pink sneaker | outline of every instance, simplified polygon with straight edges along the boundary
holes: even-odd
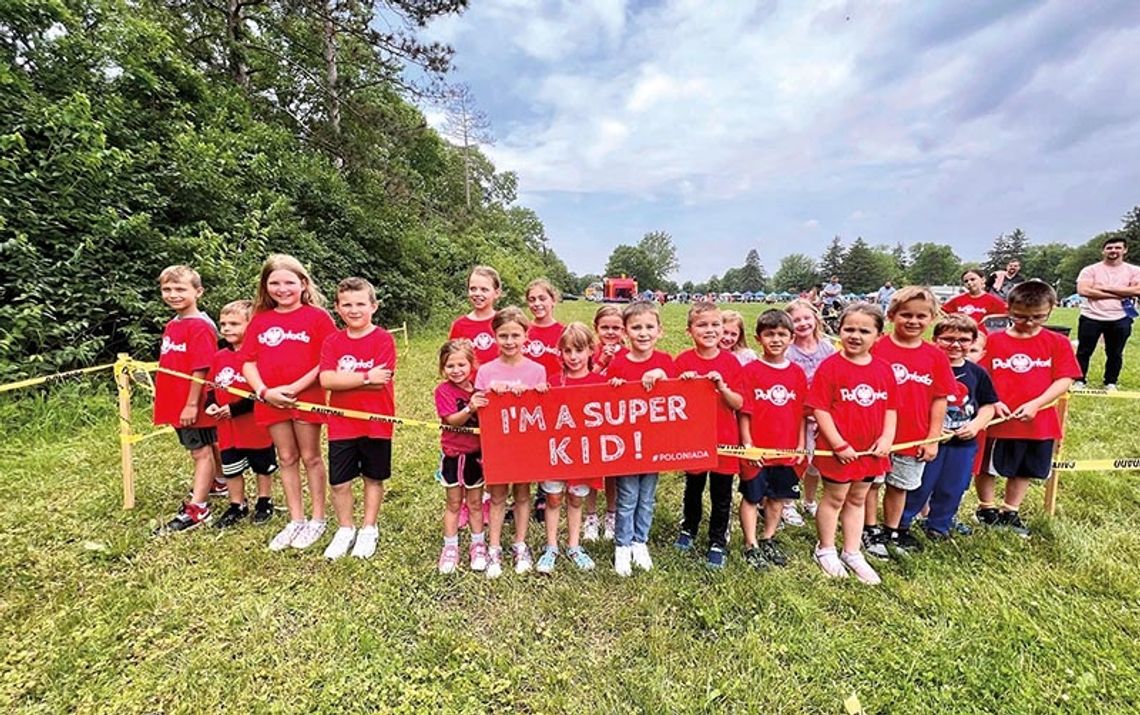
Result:
[[[445,545],[442,549],[438,564],[439,574],[451,574],[456,570],[459,557],[459,550],[457,545]]]
[[[881,579],[877,573],[867,562],[861,551],[850,553],[845,551],[841,556],[842,561],[856,576],[863,583],[869,585],[880,585]]]
[[[480,542],[471,544],[469,549],[470,569],[475,572],[481,572],[486,570],[487,566],[487,549],[485,543]]]
[[[815,560],[826,575],[833,578],[847,578],[848,574],[834,547],[823,548],[817,545],[813,555]]]
[[[469,509],[465,501],[461,505],[461,507],[458,518],[458,528],[461,530],[467,527],[469,520]]]

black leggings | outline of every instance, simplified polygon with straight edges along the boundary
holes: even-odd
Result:
[[[706,481],[708,482],[711,501],[711,508],[709,520],[709,547],[726,548],[731,512],[734,475],[711,472],[703,472],[695,474],[687,474],[684,494],[682,530],[693,536],[697,535],[702,518],[703,504],[703,497]]]

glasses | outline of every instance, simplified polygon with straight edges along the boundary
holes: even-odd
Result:
[[[956,338],[945,336],[939,336],[934,339],[938,342],[945,345],[957,345],[967,347],[975,341],[975,338],[971,337],[960,337]]]
[[[1039,323],[1047,320],[1050,314],[1049,312],[1030,315],[1021,314],[1010,312],[1009,316],[1012,321],[1016,323],[1025,323],[1030,322]]]

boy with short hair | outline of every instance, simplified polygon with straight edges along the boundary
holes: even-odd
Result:
[[[1019,535],[1027,537],[1030,531],[1020,519],[1019,508],[1031,480],[1044,480],[1050,476],[1054,442],[1062,436],[1060,421],[1055,408],[1046,406],[1066,393],[1074,380],[1082,374],[1067,337],[1046,329],[1044,325],[1057,303],[1056,293],[1049,285],[1037,279],[1016,285],[1008,295],[1009,315],[1013,322],[1006,331],[990,334],[983,362],[1001,399],[996,405],[997,416],[1010,418],[988,429],[986,475],[980,475],[977,481],[979,504],[975,517],[983,524],[1009,528]],[[994,476],[1007,478],[1004,500],[999,510],[994,503]]]
[[[947,355],[957,383],[956,389],[949,397],[942,427],[944,432],[953,433],[953,437],[943,444],[935,458],[925,465],[920,487],[907,493],[899,529],[906,531],[928,501],[929,509],[924,529],[927,537],[935,541],[949,538],[962,497],[970,483],[979,435],[992,418],[998,398],[989,376],[983,368],[967,360],[967,352],[978,339],[979,327],[970,316],[952,312],[936,322],[933,329],[934,344]]]
[[[756,321],[756,340],[762,350],[760,358],[744,367],[740,382],[745,401],[739,417],[742,444],[748,448],[758,443],[764,447],[803,451],[806,443],[805,407],[808,385],[805,371],[784,357],[793,335],[793,320],[785,311],[772,309],[761,314]],[[785,500],[800,497],[799,478],[793,466],[803,462],[803,455],[783,457],[766,457],[760,460],[757,474],[742,468],[739,490],[742,495],[740,517],[744,540],[744,560],[759,571],[770,565],[785,566],[788,559],[774,539],[780,523]],[[764,537],[757,542],[758,508],[764,503]]]
[[[720,311],[714,303],[701,300],[688,310],[687,330],[694,343],[694,348],[681,352],[675,359],[675,365],[681,379],[705,378],[713,382],[718,392],[717,437],[719,444],[739,444],[740,434],[736,412],[743,404],[743,397],[737,390],[740,383],[740,363],[731,353],[720,350],[719,345],[723,332],[723,321]],[[706,557],[706,566],[716,569],[724,568],[727,557],[726,549],[731,516],[733,479],[739,468],[739,460],[733,457],[720,456],[716,470],[686,474],[682,525],[674,547],[682,551],[691,550],[702,519],[703,495],[707,480],[710,494],[709,547]]]
[[[216,351],[212,361],[208,379],[215,387],[207,393],[206,413],[217,421],[218,443],[221,450],[221,468],[227,482],[230,505],[214,526],[220,529],[232,527],[251,513],[245,498],[244,473],[249,468],[257,477],[258,496],[252,519],[255,524],[265,523],[273,516],[272,489],[272,475],[277,469],[276,453],[268,429],[257,425],[253,412],[254,402],[252,398],[243,398],[226,391],[229,387],[251,391],[242,371],[243,361],[239,354],[252,313],[253,305],[250,300],[238,300],[224,305],[219,316],[219,330],[226,345]]]
[[[211,520],[208,500],[216,469],[213,451],[217,436],[213,421],[205,414],[202,383],[161,372],[155,376],[154,425],[173,425],[181,445],[189,451],[194,463],[193,485],[189,501],[184,503],[176,516],[155,532],[170,533],[191,530]],[[197,302],[204,292],[198,271],[184,265],[172,265],[163,270],[158,278],[163,302],[176,313],[164,328],[158,363],[160,367],[204,379],[216,349],[216,334],[210,321],[199,311]]]
[[[336,310],[346,328],[327,337],[322,347],[320,363],[320,385],[330,391],[329,406],[386,415],[395,415],[393,376],[396,366],[396,349],[391,333],[371,323],[378,304],[373,286],[362,278],[348,278],[341,281],[336,290]],[[333,560],[344,556],[351,546],[353,557],[367,559],[374,555],[378,538],[377,522],[384,494],[384,481],[390,477],[393,426],[391,422],[354,419],[330,415],[328,419],[329,458],[329,482],[339,527],[324,553],[326,559]],[[358,476],[364,476],[364,508],[363,525],[359,532],[354,528],[352,482]]]

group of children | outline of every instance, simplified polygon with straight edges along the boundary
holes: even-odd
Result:
[[[781,524],[804,525],[796,500],[815,518],[818,540],[813,557],[827,575],[880,582],[863,552],[879,557],[922,549],[910,526],[924,516],[927,539],[938,540],[969,528],[954,519],[972,475],[976,476],[979,521],[1029,535],[1017,512],[1031,480],[1047,478],[1060,425],[1052,405],[1081,373],[1067,339],[1043,328],[1057,298],[1050,286],[1033,280],[1017,286],[1008,297],[1011,328],[988,338],[970,317],[955,312],[938,319],[939,303],[929,289],[911,286],[895,292],[887,311],[863,302],[846,307],[839,320],[838,350],[824,335],[816,308],[804,300],[759,315],[754,329],[758,350],[749,350],[742,316],[702,301],[689,308],[686,330],[694,346],[673,357],[656,348],[663,331],[656,303],[599,307],[592,325],[555,321],[556,290],[542,278],[527,285],[525,297],[530,317],[517,307],[496,308],[502,285],[495,269],[477,265],[467,279],[471,312],[455,320],[439,355],[435,405],[442,424],[439,478],[446,492],[439,572],[453,573],[460,563],[459,532],[469,528],[468,566],[492,579],[501,575],[509,496],[513,497],[511,556],[516,573],[553,571],[561,555],[582,571],[596,567],[582,543],[613,538],[615,571],[622,576],[654,567],[647,543],[656,505],[656,472],[592,480],[540,481],[536,498],[547,538],[536,562],[526,542],[532,504],[528,475],[511,475],[513,484],[485,485],[476,427],[488,393],[544,391],[554,387],[635,381],[652,391],[665,379],[710,380],[717,393],[717,443],[761,448],[762,459],[721,456],[714,470],[686,474],[681,521],[674,546],[692,551],[702,525],[706,484],[710,501],[705,562],[712,569],[726,566],[734,486],[739,490],[744,561],[759,570],[788,563],[775,535]],[[347,278],[337,288],[335,308],[346,328],[338,332],[310,275],[297,260],[279,254],[265,261],[254,305],[240,301],[223,307],[219,322],[226,347],[216,351],[213,323],[196,308],[202,281],[184,265],[166,269],[160,278],[163,300],[177,313],[164,332],[160,367],[253,392],[256,402],[161,372],[156,384],[155,422],[174,425],[196,464],[192,497],[164,530],[181,531],[209,520],[208,497],[220,463],[232,503],[217,525],[227,527],[248,516],[240,476],[247,467],[259,476],[254,522],[272,517],[269,474],[280,472],[291,521],[270,541],[270,549],[309,548],[325,531],[325,479],[331,487],[338,527],[324,555],[370,557],[376,549],[378,515],[391,465],[392,423],[296,409],[301,401],[332,406],[393,416],[396,351],[390,334],[371,322],[377,306],[374,288],[363,279]],[[364,477],[364,522],[354,528],[351,482]],[[313,514],[305,517],[299,466],[305,463]],[[329,424],[329,470],[321,458],[320,431]],[[995,501],[995,475],[1008,479],[1000,509]],[[565,494],[567,541],[563,553],[559,534]],[[979,436],[995,418],[981,454]],[[605,514],[598,513],[599,493],[605,494]],[[923,337],[933,323],[933,343]]]

